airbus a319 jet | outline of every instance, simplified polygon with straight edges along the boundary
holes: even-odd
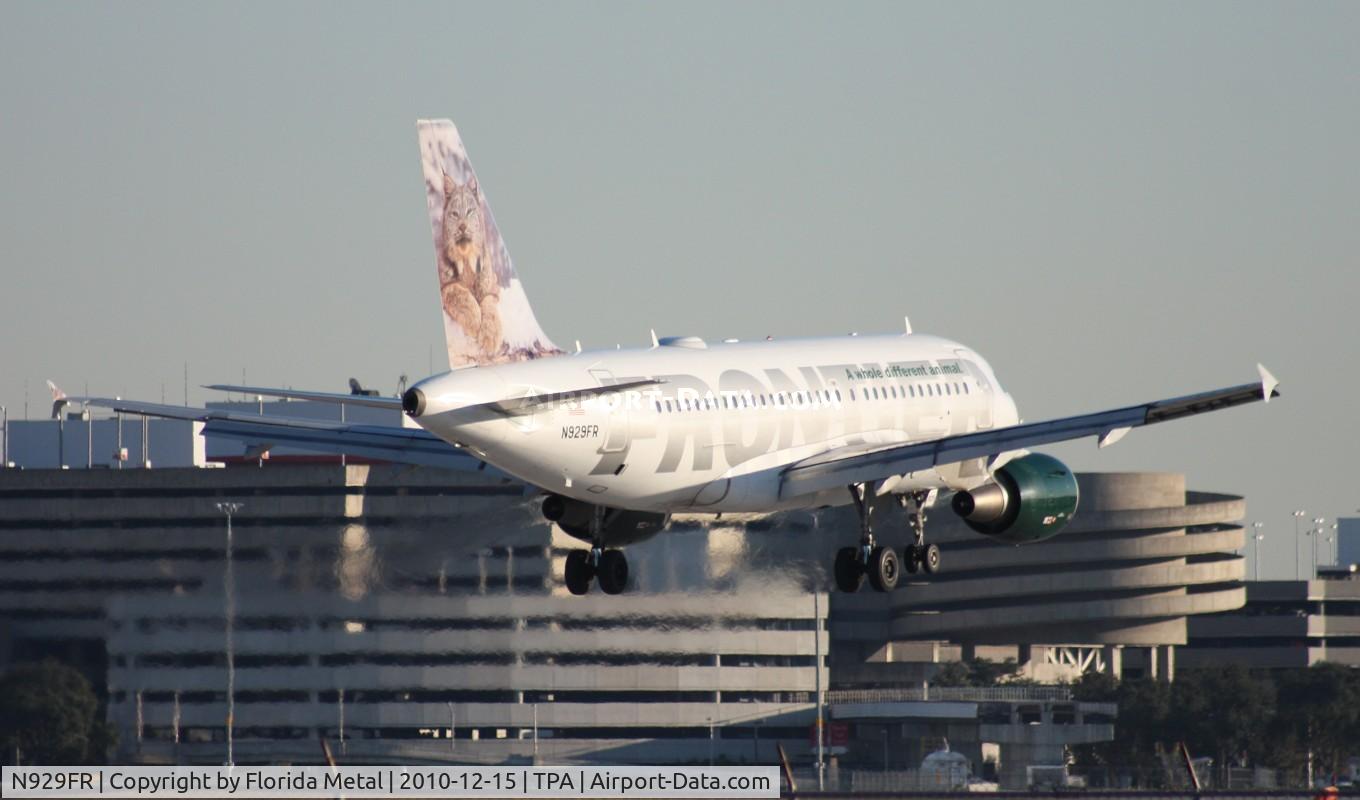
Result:
[[[977,533],[1017,545],[1051,538],[1071,521],[1078,508],[1078,482],[1063,462],[1029,448],[1085,437],[1109,446],[1133,428],[1277,397],[1277,381],[1259,364],[1257,382],[1043,422],[1021,422],[1015,401],[1002,387],[988,361],[965,344],[909,330],[887,335],[707,342],[694,336],[656,337],[644,348],[564,352],[544,334],[533,313],[457,131],[450,120],[417,122],[450,369],[417,382],[399,398],[220,385],[209,388],[281,397],[399,409],[420,427],[356,425],[96,398],[87,401],[122,411],[204,421],[204,434],[242,439],[256,452],[282,445],[409,463],[465,468],[485,462],[541,491],[543,515],[585,545],[566,558],[564,580],[571,593],[586,594],[594,583],[610,595],[628,587],[629,565],[622,548],[662,532],[673,513],[757,512],[853,504],[860,519],[858,538],[837,551],[832,575],[839,590],[854,593],[867,580],[876,591],[893,591],[902,571],[934,573],[942,567],[940,549],[926,538],[926,515],[940,496]],[[910,542],[900,553],[876,541],[877,520],[892,505],[901,507]]]

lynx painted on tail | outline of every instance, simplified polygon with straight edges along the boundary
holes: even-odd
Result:
[[[450,367],[454,368],[535,358],[562,353],[544,334],[533,313],[454,124],[447,120],[421,120],[417,124],[437,264]]]

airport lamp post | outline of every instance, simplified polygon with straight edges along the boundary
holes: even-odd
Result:
[[[226,516],[226,528],[224,584],[225,607],[224,611],[227,679],[227,709],[226,722],[227,766],[234,766],[233,732],[234,722],[234,690],[235,680],[234,657],[234,622],[235,606],[233,560],[233,539],[232,516],[243,508],[243,504],[238,502],[218,502],[215,508]]]
[[[8,455],[8,422],[7,407],[0,404],[0,431],[3,435],[3,445],[0,445],[0,468],[7,467],[9,462]]]
[[[814,610],[814,652],[815,698],[816,716],[814,728],[814,734],[816,738],[816,769],[819,791],[824,791],[825,783],[824,736],[823,727],[823,697],[821,681],[822,673],[821,636],[820,588],[815,585],[813,590]]]
[[[1310,543],[1313,567],[1309,580],[1316,579],[1317,545],[1316,547],[1318,529],[1311,528],[1304,532],[1304,535],[1309,538]]]
[[[1318,557],[1317,552],[1318,540],[1322,535],[1324,530],[1323,526],[1326,520],[1322,518],[1314,518],[1313,523],[1317,526],[1312,532],[1313,539],[1312,546],[1312,580],[1318,579]]]
[[[1260,542],[1265,538],[1261,531],[1265,524],[1259,521],[1253,523],[1253,568],[1254,576],[1253,580],[1260,581],[1260,571],[1259,550]]]
[[[1299,523],[1302,517],[1306,514],[1306,510],[1297,510],[1292,513],[1295,521],[1295,550],[1296,572],[1296,580],[1302,580],[1299,550],[1301,545]]]

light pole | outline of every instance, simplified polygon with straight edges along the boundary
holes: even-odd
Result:
[[[234,720],[234,687],[235,681],[234,658],[234,619],[235,607],[233,561],[233,539],[232,516],[243,508],[243,504],[238,502],[218,502],[215,508],[226,516],[226,530],[224,584],[225,608],[224,612],[227,680],[227,711],[226,720],[227,766],[234,766],[233,734]]]
[[[1296,580],[1302,580],[1299,550],[1301,545],[1299,523],[1302,517],[1306,514],[1306,510],[1297,510],[1292,513],[1295,521],[1295,532],[1296,536],[1295,541]]]
[[[1317,550],[1318,540],[1322,536],[1323,530],[1322,526],[1325,522],[1324,518],[1314,518],[1313,522],[1317,527],[1311,531],[1313,539],[1312,546],[1312,580],[1317,580],[1318,574],[1318,561]]]
[[[1265,524],[1259,521],[1253,523],[1253,565],[1254,581],[1260,581],[1259,568],[1260,564],[1259,557],[1259,550],[1260,542],[1265,538],[1261,531]]]
[[[823,709],[821,637],[822,628],[820,606],[820,587],[814,586],[813,592],[814,610],[815,696],[816,716],[814,730],[816,738],[816,771],[819,791],[823,791],[825,786],[825,763],[824,752]]]
[[[7,407],[0,404],[0,433],[3,433],[3,444],[0,448],[0,468],[4,468],[8,466],[9,461],[8,456],[8,422]]]
[[[715,728],[714,719],[711,715],[707,720],[709,728],[709,752],[708,759],[710,768],[714,765],[715,755]]]

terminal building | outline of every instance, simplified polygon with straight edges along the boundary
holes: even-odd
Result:
[[[1189,647],[1184,650],[1185,666],[1190,667],[1235,663],[1252,669],[1305,668],[1325,661],[1360,668],[1360,575],[1350,563],[1343,568],[1320,569],[1317,580],[1293,581],[1257,581],[1248,583],[1245,606],[1227,613],[1189,620]]]
[[[1218,615],[1191,617],[1188,624],[1189,642],[1184,651],[1184,665],[1188,668],[1234,663],[1253,669],[1303,668],[1326,662],[1360,668],[1360,517],[1338,519],[1334,565],[1316,567],[1313,580],[1275,580],[1247,582],[1245,605]]]
[[[324,739],[342,762],[773,763],[778,745],[798,764],[809,764],[819,688],[842,740],[827,751],[843,769],[911,769],[946,742],[978,771],[991,759],[1004,785],[1022,786],[1025,765],[1062,763],[1064,746],[1112,738],[1114,709],[1073,703],[1065,690],[1013,688],[1008,696],[943,696],[930,682],[949,661],[969,657],[1016,658],[1024,675],[1049,683],[1090,669],[1172,678],[1191,623],[1200,615],[1242,608],[1242,499],[1188,490],[1175,474],[1080,474],[1081,508],[1069,530],[1047,542],[1016,549],[971,533],[941,504],[928,523],[947,560],[942,574],[908,580],[891,595],[826,593],[826,568],[859,527],[850,509],[674,520],[669,530],[629,550],[634,576],[627,595],[571,597],[560,580],[570,540],[542,519],[535,496],[492,470],[453,471],[374,464],[303,463],[282,452],[266,462],[229,450],[215,456],[226,469],[142,467],[0,470],[0,662],[56,657],[82,667],[107,698],[108,716],[119,732],[119,763],[221,763],[226,750],[227,607],[230,600],[236,760],[317,762]],[[226,502],[243,504],[232,517],[232,592],[226,592]],[[193,432],[163,433],[170,447]]]

